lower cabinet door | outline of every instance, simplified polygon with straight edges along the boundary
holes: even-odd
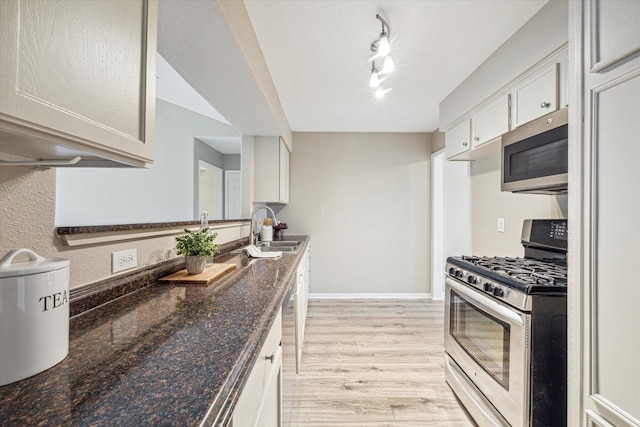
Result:
[[[262,400],[263,390],[263,382],[265,367],[264,361],[258,360],[254,366],[248,379],[244,386],[233,413],[233,427],[251,427],[256,426],[260,415],[260,408]]]
[[[272,358],[258,361],[254,367],[238,401],[234,410],[232,427],[282,427],[282,382],[281,373],[282,351],[279,345]]]
[[[282,335],[282,319],[281,312],[276,315],[275,320],[235,406],[232,418],[232,427],[280,427],[282,422],[282,387],[281,383],[282,351],[281,343]]]
[[[259,411],[256,426],[273,427],[278,427],[282,426],[282,380],[281,376],[282,372],[281,368],[282,356],[282,352],[281,347],[279,347],[270,366],[268,361],[265,371],[266,375],[264,393],[261,407]]]

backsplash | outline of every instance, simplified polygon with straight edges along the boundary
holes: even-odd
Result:
[[[63,239],[55,235],[55,185],[56,175],[53,169],[43,170],[24,167],[0,167],[0,250],[0,256],[16,248],[29,248],[45,258],[61,257],[70,260],[70,290],[89,284],[117,277],[111,274],[111,253],[136,248],[138,256],[138,268],[141,269],[169,261],[174,258],[175,235],[151,235],[134,239],[92,243],[78,246],[67,246]],[[240,225],[224,229],[217,240],[220,243],[228,243],[248,235],[248,226]]]
[[[112,277],[72,289],[70,293],[70,300],[71,304],[70,313],[72,317],[99,306],[115,299],[153,284],[161,278],[185,268],[183,257],[176,257],[169,260],[158,263],[151,266],[131,271]],[[248,244],[248,238],[244,238],[223,244],[220,248],[220,255],[225,254]]]
[[[500,156],[493,156],[488,158],[471,162],[471,232],[472,254],[491,256],[523,256],[523,249],[520,242],[523,219],[546,219],[567,218],[567,195],[551,195],[519,194],[500,191]],[[497,232],[497,218],[504,218],[504,232]]]

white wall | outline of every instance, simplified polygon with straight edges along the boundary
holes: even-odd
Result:
[[[445,161],[443,170],[444,180],[443,211],[444,215],[443,228],[443,235],[444,239],[443,246],[444,257],[466,255],[471,254],[471,229],[472,225],[470,217],[472,213],[470,171],[470,162]],[[433,267],[444,269],[443,265]]]
[[[56,226],[118,224],[182,221],[194,219],[194,178],[196,174],[194,156],[194,136],[237,136],[237,131],[229,126],[165,101],[157,100],[156,109],[156,126],[155,163],[148,169],[104,168],[57,168]]]
[[[430,134],[390,133],[294,133],[294,148],[290,158],[290,203],[279,212],[278,219],[289,224],[288,233],[310,234],[312,241],[312,293],[405,293],[424,294],[430,292]]]
[[[10,250],[20,248],[28,248],[47,258],[60,257],[70,260],[70,286],[73,288],[111,276],[111,252],[137,248],[139,267],[149,266],[175,257],[175,236],[171,235],[110,243],[70,247],[65,245],[54,233],[54,219],[56,188],[56,173],[54,169],[42,171],[27,167],[1,167],[0,172],[0,247],[0,257]],[[248,227],[231,227],[219,231],[218,242],[225,243],[248,235]]]
[[[497,256],[523,256],[523,250],[520,241],[523,220],[529,218],[548,219],[567,218],[567,195],[560,196],[525,194],[518,194],[500,191],[500,156],[494,156],[480,161],[471,162],[471,206],[472,253],[476,255]],[[505,233],[497,232],[497,217],[505,218]]]
[[[290,147],[291,131],[249,17],[243,1],[160,1],[158,9],[158,51],[184,79],[235,127],[247,135],[282,135]]]
[[[253,209],[252,204],[254,197],[254,136],[243,135],[242,137],[241,160],[241,189],[241,218],[249,218]]]

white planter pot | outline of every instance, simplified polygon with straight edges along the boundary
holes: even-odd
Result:
[[[191,275],[202,273],[206,265],[207,257],[201,256],[185,256],[185,263],[187,271]]]

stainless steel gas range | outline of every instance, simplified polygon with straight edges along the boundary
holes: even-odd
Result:
[[[566,300],[567,272],[566,268],[567,220],[525,220],[522,233],[522,243],[525,249],[524,258],[488,257],[448,257],[446,266],[445,305],[445,378],[469,412],[480,426],[566,426],[566,379],[567,375]]]

